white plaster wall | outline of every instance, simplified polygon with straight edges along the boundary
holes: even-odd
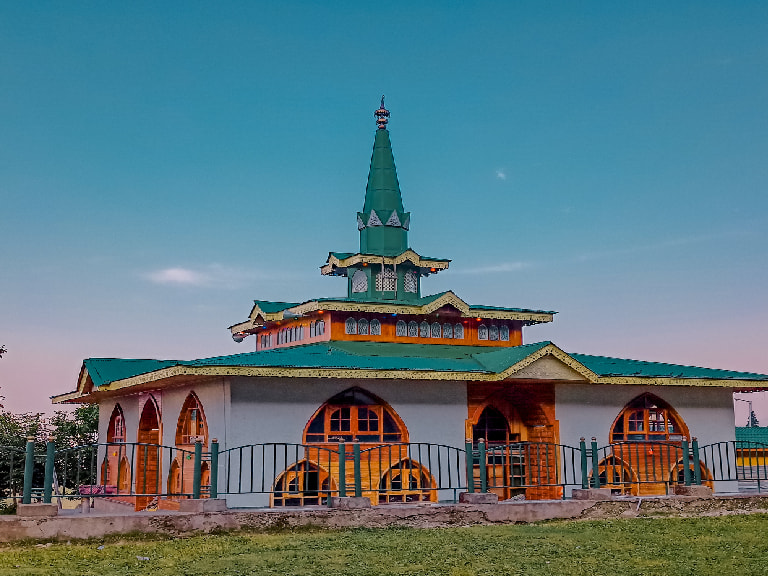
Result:
[[[238,377],[231,380],[231,412],[227,420],[226,446],[230,448],[256,443],[273,442],[301,443],[305,426],[317,409],[333,396],[353,386],[357,386],[383,399],[402,419],[408,429],[410,442],[428,442],[460,447],[464,446],[464,423],[467,416],[466,382],[418,382],[402,380],[355,380],[256,378]],[[268,495],[248,496],[228,496],[229,506],[268,506]],[[453,499],[452,490],[450,494],[439,493],[439,499]],[[268,461],[265,468],[271,477],[272,470]],[[261,476],[260,463],[257,476]]]
[[[691,435],[697,437],[701,446],[717,442],[735,440],[732,391],[726,388],[710,387],[641,386],[619,385],[595,385],[575,383],[564,383],[556,386],[556,416],[559,422],[560,443],[577,447],[582,436],[588,443],[593,436],[597,438],[598,447],[608,445],[610,426],[626,404],[643,393],[651,393],[669,403],[685,422]],[[729,492],[738,490],[735,482],[717,482],[715,488],[719,492]]]

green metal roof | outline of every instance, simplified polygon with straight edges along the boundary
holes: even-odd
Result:
[[[86,359],[85,365],[96,387],[174,366],[276,367],[399,371],[462,372],[484,374],[498,374],[552,343],[548,341],[512,347],[497,347],[341,341],[332,341],[285,348],[192,360],[160,360]],[[570,354],[574,359],[600,376],[625,376],[702,379],[728,379],[768,381],[768,375],[664,364],[577,354]]]
[[[763,443],[768,445],[768,427],[735,427],[735,437],[737,441],[745,441]]]
[[[259,306],[262,311],[269,314],[279,312],[296,306],[300,303],[281,302],[261,300],[254,300],[254,304]]]
[[[177,365],[183,362],[172,360],[95,358],[85,359],[84,364],[93,382],[96,387],[127,378],[156,371],[165,368]]]
[[[768,375],[680,365],[644,361],[578,354],[570,354],[570,356],[594,372],[602,376],[629,376],[675,378],[756,380],[767,381]]]

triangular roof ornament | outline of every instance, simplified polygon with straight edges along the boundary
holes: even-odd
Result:
[[[371,210],[371,212],[368,221],[367,226],[371,227],[372,226],[382,226],[382,223],[380,219],[376,213],[375,210]]]
[[[385,226],[388,226],[401,227],[401,223],[396,210],[395,210],[387,221]]]

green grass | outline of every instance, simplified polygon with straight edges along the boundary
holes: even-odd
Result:
[[[268,533],[238,533],[198,536],[179,539],[137,537],[80,543],[45,545],[30,543],[0,546],[0,574],[82,575],[143,574],[180,576],[210,574],[218,576],[254,574],[299,575],[494,575],[661,575],[752,575],[768,573],[768,515],[752,515],[689,519],[636,519],[582,522],[550,522],[542,524],[439,529],[377,529],[280,531]]]

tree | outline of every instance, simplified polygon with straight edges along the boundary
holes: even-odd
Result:
[[[7,354],[7,348],[4,346],[6,345],[0,345],[0,359],[6,352]]]
[[[754,411],[750,411],[749,420],[748,424],[746,425],[749,427],[759,427],[759,422]]]

